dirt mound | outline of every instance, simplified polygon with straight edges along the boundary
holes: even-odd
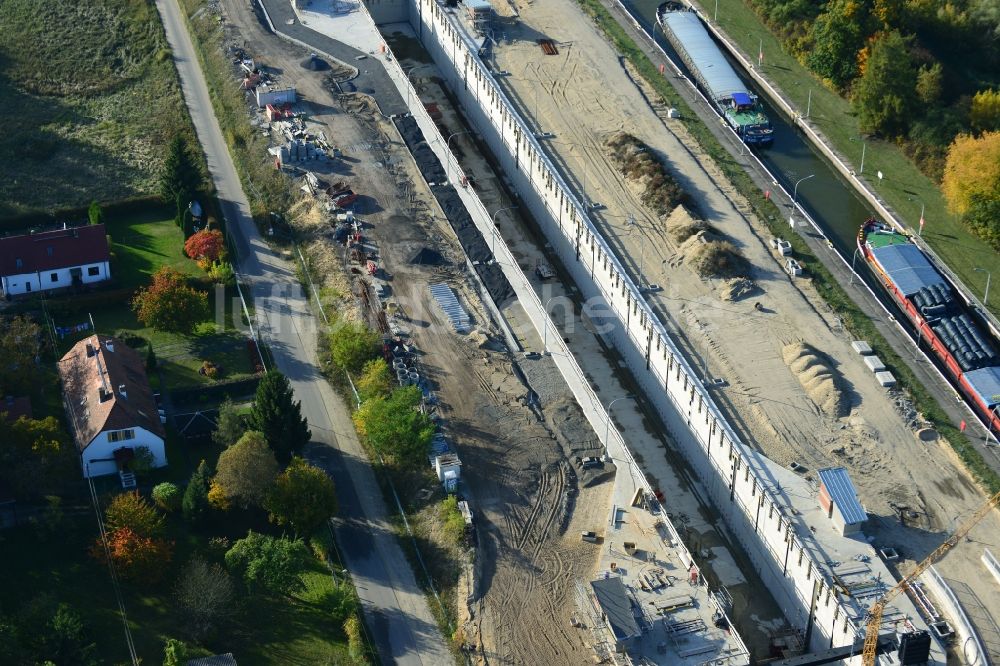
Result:
[[[316,54],[314,53],[299,63],[304,68],[311,71],[325,71],[330,68],[326,61],[325,61]]]
[[[848,399],[842,386],[843,380],[827,357],[810,345],[800,342],[787,344],[782,351],[783,360],[800,382],[811,400],[828,416],[839,418],[846,416],[849,411]]]
[[[715,278],[730,279],[744,277],[749,274],[749,264],[732,243],[717,236],[713,233],[708,231],[700,231],[691,236],[680,246],[679,250],[685,262],[703,278]]]
[[[423,247],[411,258],[409,263],[415,265],[447,266],[449,263],[438,251],[427,247]]]
[[[675,207],[665,221],[668,234],[675,242],[682,243],[700,232],[708,232],[714,235],[718,234],[715,228],[704,220],[694,217],[685,206],[680,205]]]
[[[611,155],[622,173],[635,184],[641,186],[641,200],[659,215],[666,215],[680,204],[688,201],[689,197],[667,168],[655,155],[647,145],[631,134],[620,131],[605,140]]]
[[[758,287],[755,282],[745,277],[738,277],[726,280],[725,284],[720,291],[720,297],[724,300],[734,302],[746,297],[757,291]]]

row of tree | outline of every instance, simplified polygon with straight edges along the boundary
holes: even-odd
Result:
[[[993,0],[826,0],[818,3],[804,0],[751,0],[751,5],[783,42],[783,47],[834,88],[849,95],[863,131],[901,141],[918,165],[938,180],[941,176],[948,147],[959,133],[1000,130],[1000,5]]]

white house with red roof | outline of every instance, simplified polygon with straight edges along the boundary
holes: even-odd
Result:
[[[167,465],[165,446],[165,429],[160,420],[156,402],[145,372],[142,356],[119,340],[106,336],[93,335],[77,343],[57,364],[62,387],[64,402],[81,459],[85,478],[116,473],[132,459],[138,447],[148,448],[152,454],[154,468]]]
[[[92,284],[111,279],[110,256],[105,226],[99,224],[0,238],[0,286],[4,295],[8,297],[55,289]]]

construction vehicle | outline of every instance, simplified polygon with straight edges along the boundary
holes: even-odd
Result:
[[[1000,503],[1000,491],[991,497],[947,539],[925,558],[908,574],[871,607],[866,624],[866,632],[862,655],[863,659],[863,666],[875,666],[877,657],[879,633],[885,608],[929,567],[942,557],[974,528],[990,511]]]

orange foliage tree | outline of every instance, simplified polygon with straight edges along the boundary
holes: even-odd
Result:
[[[213,229],[199,231],[188,238],[184,245],[185,254],[189,257],[198,261],[200,266],[204,262],[208,267],[225,256],[224,238],[221,232]]]
[[[181,273],[169,267],[163,266],[155,273],[150,286],[139,290],[133,299],[132,307],[141,323],[157,330],[191,334],[197,324],[209,316],[207,295],[189,286]]]
[[[92,556],[105,563],[109,555],[122,579],[151,584],[157,582],[161,579],[171,560],[173,552],[173,544],[163,539],[140,535],[129,527],[120,527],[108,533],[107,538],[108,545],[107,552],[99,538],[91,549]]]

